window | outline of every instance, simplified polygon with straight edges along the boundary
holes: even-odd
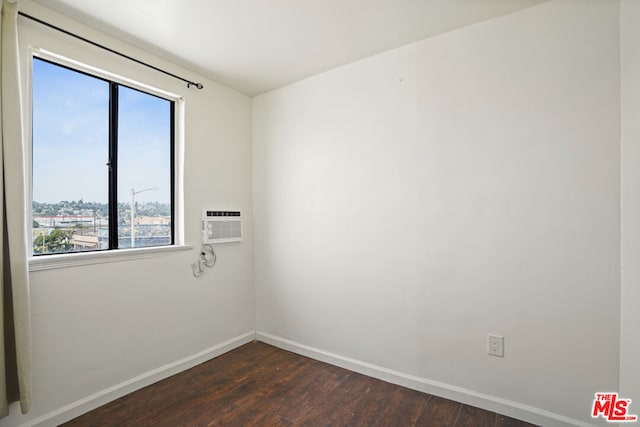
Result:
[[[34,58],[32,92],[32,231],[34,255],[93,251],[137,247],[174,245],[174,130],[175,102],[122,84],[56,64],[40,58]]]

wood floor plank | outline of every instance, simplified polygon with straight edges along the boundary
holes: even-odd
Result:
[[[402,426],[414,426],[422,414],[424,406],[430,397],[429,395],[402,387],[397,387],[394,393],[390,403],[380,417],[373,423],[373,427],[380,427],[397,425]]]
[[[352,374],[346,370],[334,367],[327,368],[326,366],[314,366],[305,374],[299,376],[297,383],[278,396],[276,412],[281,416],[295,423],[301,422],[305,415],[316,402],[324,398]]]
[[[482,409],[466,405],[462,405],[456,422],[454,427],[495,427],[496,423],[497,415],[496,413],[487,411]]]
[[[178,374],[116,400],[64,424],[69,427],[109,427],[240,426],[296,426],[362,426],[385,427],[408,426],[451,427],[535,427],[530,424],[439,397],[425,394],[317,361],[259,342],[253,342]]]
[[[354,373],[332,391],[327,397],[328,402],[371,420],[377,419],[382,413],[390,402],[392,396],[392,392],[395,386],[385,382],[359,374]]]
[[[417,423],[420,426],[429,426],[433,425],[444,426],[453,426],[457,418],[462,405],[458,402],[436,396],[431,396],[425,405],[422,414]]]
[[[519,420],[502,415],[498,414],[496,422],[496,427],[535,427],[535,425]]]
[[[368,426],[366,420],[344,408],[333,404],[325,400],[320,400],[317,404],[310,408],[310,410],[302,420],[300,425],[307,427],[324,427],[343,426],[364,427]]]

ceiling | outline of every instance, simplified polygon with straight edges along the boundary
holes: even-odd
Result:
[[[44,6],[85,23],[101,31],[162,56],[210,78],[252,96],[277,88],[347,63],[422,39],[530,7],[548,0],[90,0],[33,0]]]

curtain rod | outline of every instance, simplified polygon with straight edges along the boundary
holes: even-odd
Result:
[[[203,89],[204,87],[202,83],[194,82],[167,71],[137,59],[98,43],[71,32],[62,28],[56,26],[40,19],[19,11],[18,14],[19,15],[53,29],[92,45],[142,65],[180,80],[186,82],[188,88],[192,86],[196,87],[198,89]]]

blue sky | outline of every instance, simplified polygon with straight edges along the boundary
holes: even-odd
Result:
[[[108,122],[109,84],[102,80],[36,59],[33,61],[33,200],[40,202],[56,202],[64,200],[76,200],[93,201],[106,203],[108,199]],[[119,93],[118,201],[129,202],[132,188],[137,191],[145,188],[156,187],[160,189],[135,195],[137,201],[170,202],[170,101],[121,86]]]

